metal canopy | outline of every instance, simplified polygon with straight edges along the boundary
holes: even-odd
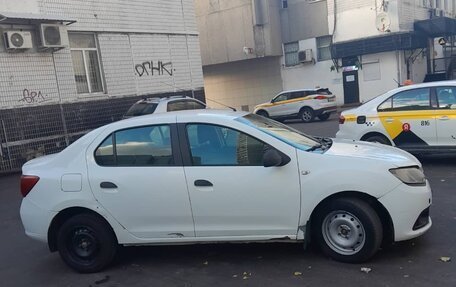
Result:
[[[429,37],[441,37],[445,36],[456,35],[456,19],[447,17],[437,17],[435,18],[418,21],[414,23],[414,29],[418,32],[422,33]]]
[[[423,35],[412,32],[408,32],[404,33],[393,33],[383,36],[379,36],[344,42],[336,43],[332,44],[332,58],[340,58],[385,52],[399,50],[408,50],[421,48],[425,48],[427,45],[427,38]]]
[[[43,14],[22,13],[10,12],[0,12],[0,24],[29,24],[39,22],[51,23],[60,22],[69,25],[76,22],[76,20],[68,19],[64,18],[60,16]]]

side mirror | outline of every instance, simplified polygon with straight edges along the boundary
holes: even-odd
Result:
[[[269,148],[264,152],[263,157],[263,163],[264,167],[276,167],[283,166],[289,163],[291,160],[288,156],[284,154],[273,148]]]

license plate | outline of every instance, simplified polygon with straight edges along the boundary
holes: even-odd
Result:
[[[335,97],[331,97],[333,98],[328,98],[328,102],[334,102],[335,101]]]

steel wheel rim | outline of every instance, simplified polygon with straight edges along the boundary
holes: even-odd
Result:
[[[100,249],[100,245],[98,240],[93,230],[87,227],[81,226],[73,229],[70,233],[67,240],[67,247],[74,258],[81,262],[87,263],[94,259],[97,255]]]
[[[327,215],[323,221],[322,228],[322,234],[325,241],[329,248],[339,254],[346,255],[352,255],[357,253],[365,246],[365,230],[360,220],[352,214],[346,211],[338,210],[339,211],[334,211]]]
[[[304,110],[302,114],[302,119],[305,121],[310,121],[312,118],[311,112],[307,111],[308,110]]]

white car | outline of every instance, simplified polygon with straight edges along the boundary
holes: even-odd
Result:
[[[431,204],[431,189],[424,176],[420,162],[406,151],[377,144],[313,138],[272,120],[243,112],[202,110],[166,113],[134,118],[113,123],[92,131],[59,153],[31,160],[24,165],[21,183],[22,202],[20,214],[27,235],[48,244],[51,251],[58,251],[65,262],[79,272],[96,272],[107,266],[115,256],[118,245],[182,244],[210,242],[299,242],[308,243],[311,237],[332,258],[346,262],[361,262],[373,257],[383,240],[401,241],[420,236],[431,227],[429,208]]]
[[[196,99],[190,97],[184,96],[172,96],[170,97],[156,97],[146,98],[138,101],[130,107],[124,116],[124,119],[132,117],[146,115],[154,113],[172,112],[173,111],[188,110],[205,109],[208,107],[204,103]]]
[[[328,120],[331,114],[337,111],[336,97],[327,88],[321,88],[319,89],[308,89],[288,91],[282,92],[273,98],[270,102],[257,105],[254,109],[254,113],[266,117],[268,117],[279,120],[283,120],[296,118],[300,119],[304,122],[312,122],[316,116],[323,121]]]
[[[456,81],[443,81],[407,86],[395,89],[377,97],[357,108],[342,112],[340,119],[339,129],[336,138],[376,142],[395,146],[416,154],[429,153],[443,153],[456,154]]]

